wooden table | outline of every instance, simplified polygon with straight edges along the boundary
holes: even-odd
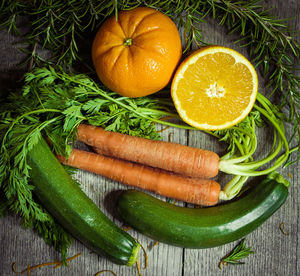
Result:
[[[300,275],[299,258],[300,254],[299,243],[299,202],[300,194],[299,163],[283,171],[284,175],[291,181],[290,194],[285,204],[266,222],[258,229],[247,236],[246,242],[256,253],[247,258],[244,265],[236,266],[225,266],[222,270],[217,267],[221,258],[229,252],[238,242],[233,242],[224,246],[204,250],[184,249],[160,243],[153,247],[154,241],[132,230],[128,230],[130,234],[138,240],[146,249],[148,256],[149,264],[147,269],[143,270],[143,257],[141,253],[140,258],[142,269],[142,275],[157,276],[225,275],[282,275],[289,276]],[[23,270],[28,264],[34,265],[59,259],[59,254],[45,244],[41,238],[31,231],[19,227],[19,217],[9,216],[1,219],[0,226],[0,276],[15,275],[12,271],[12,263],[16,261],[16,270]],[[80,243],[75,240],[69,250],[69,257],[81,252],[79,257],[73,260],[68,267],[53,268],[53,266],[45,267],[32,271],[30,275],[60,275],[73,276],[94,275],[101,270],[111,270],[120,276],[138,275],[136,267],[117,266],[104,258],[100,258]],[[0,33],[0,83],[1,87],[9,86],[23,74],[22,69],[18,69],[17,65],[24,56],[19,52],[14,44],[18,39],[7,34],[5,30]],[[86,172],[80,171],[75,176],[82,184],[83,189],[101,209],[117,224],[121,226],[121,222],[113,218],[110,212],[110,208],[104,205],[104,197],[111,191],[119,189],[126,189],[126,187],[102,177]],[[169,128],[161,133],[166,141],[172,132],[172,141],[187,145],[209,149],[222,153],[225,147],[214,139],[198,131],[188,131]],[[233,43],[235,37],[227,35],[225,29],[217,26],[212,19],[209,24],[204,24],[202,28],[204,39],[209,42],[235,48],[247,56],[246,52]],[[295,17],[290,22],[292,27],[296,29],[300,27],[300,1],[287,1],[274,0],[262,2],[268,7],[275,6],[274,12],[280,17]],[[265,145],[268,141],[267,133],[263,132],[260,134],[260,144],[256,154],[263,156],[267,149]],[[284,229],[289,235],[284,235],[278,227],[284,221]],[[260,92],[265,90],[260,77]],[[224,183],[224,176],[220,176],[218,180]],[[108,271],[102,275],[110,275]],[[162,126],[157,126],[159,130]]]

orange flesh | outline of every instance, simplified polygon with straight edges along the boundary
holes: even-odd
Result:
[[[200,58],[193,64],[189,65],[189,69],[184,72],[183,77],[178,84],[178,91],[177,95],[180,101],[182,109],[189,111],[188,115],[190,119],[213,125],[218,125],[222,124],[226,121],[231,121],[242,114],[243,110],[248,106],[250,97],[253,92],[252,76],[248,68],[243,63],[236,63],[234,58],[228,53],[221,53],[208,54]],[[219,116],[212,116],[215,112]]]

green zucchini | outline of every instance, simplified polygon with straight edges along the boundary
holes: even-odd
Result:
[[[55,219],[60,224],[71,234],[96,253],[104,256],[116,263],[130,266],[136,262],[140,246],[131,236],[116,225],[108,218],[101,211],[93,202],[81,189],[78,184],[69,175],[53,154],[43,138],[29,152],[27,158],[28,163],[31,167],[30,176],[35,188],[34,192],[42,204]]]
[[[287,181],[280,175],[276,173],[271,175],[255,186],[242,194],[239,198],[230,202],[212,207],[202,208],[190,208],[177,206],[167,203],[142,192],[135,190],[127,190],[122,192],[117,201],[117,210],[121,217],[126,223],[140,232],[158,241],[181,247],[190,248],[209,248],[219,246],[237,240],[251,232],[261,225],[265,221],[285,202],[288,194]]]

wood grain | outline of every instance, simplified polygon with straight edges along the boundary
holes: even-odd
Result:
[[[227,275],[231,276],[250,275],[282,275],[289,276],[300,275],[299,256],[299,204],[300,192],[299,165],[297,164],[282,172],[291,182],[290,193],[287,201],[273,216],[258,229],[247,236],[247,243],[256,253],[245,260],[246,264],[239,266],[226,266],[221,271],[218,267],[219,260],[233,248],[237,242],[230,243],[225,246],[202,250],[183,249],[160,243],[152,248],[155,241],[142,235],[131,229],[129,233],[139,240],[147,252],[149,264],[147,270],[142,269],[144,261],[142,253],[140,257],[142,275],[159,276]],[[31,231],[21,228],[17,217],[9,216],[1,219],[0,226],[0,275],[6,276],[15,275],[11,270],[12,263],[16,261],[16,269],[23,270],[28,264],[33,265],[59,259],[59,254],[45,244],[41,238]],[[138,275],[136,267],[118,266],[103,258],[97,256],[75,239],[69,250],[69,257],[81,252],[81,256],[71,262],[69,266],[55,269],[51,267],[45,267],[32,271],[30,275],[60,276],[79,275],[94,275],[101,270],[111,270],[120,276]],[[113,214],[113,191],[127,188],[122,185],[87,172],[80,171],[75,176],[81,184],[82,188],[101,209],[117,224],[121,226],[122,224]],[[5,30],[0,32],[0,90],[18,80],[22,75],[24,68],[18,68],[17,65],[24,57],[14,44],[18,39],[7,34]],[[224,152],[224,146],[213,138],[198,131],[191,131],[169,128],[161,132],[165,141],[171,140],[178,143],[212,150],[219,153]],[[212,19],[208,24],[201,26],[204,39],[208,42],[235,48],[247,56],[247,52],[233,43],[236,37],[230,36],[226,33],[226,28],[217,26]],[[268,7],[274,6],[274,13],[280,17],[294,17],[291,22],[291,26],[298,30],[300,26],[300,1],[285,1],[274,0],[261,2]],[[267,133],[263,132],[258,134],[261,142],[258,149],[259,155],[264,155],[268,150],[267,146],[269,141]],[[283,221],[287,236],[280,231],[279,226]],[[217,179],[224,185],[228,177],[221,176]],[[264,91],[262,79],[260,75],[260,89]],[[162,129],[162,125],[157,128]]]

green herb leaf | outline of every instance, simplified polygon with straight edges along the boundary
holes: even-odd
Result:
[[[245,238],[243,238],[235,248],[228,254],[224,257],[223,257],[219,263],[219,267],[220,269],[225,265],[231,264],[234,265],[240,265],[245,263],[240,260],[246,258],[250,255],[256,253],[250,249],[252,248],[250,247],[246,247],[245,242]]]

